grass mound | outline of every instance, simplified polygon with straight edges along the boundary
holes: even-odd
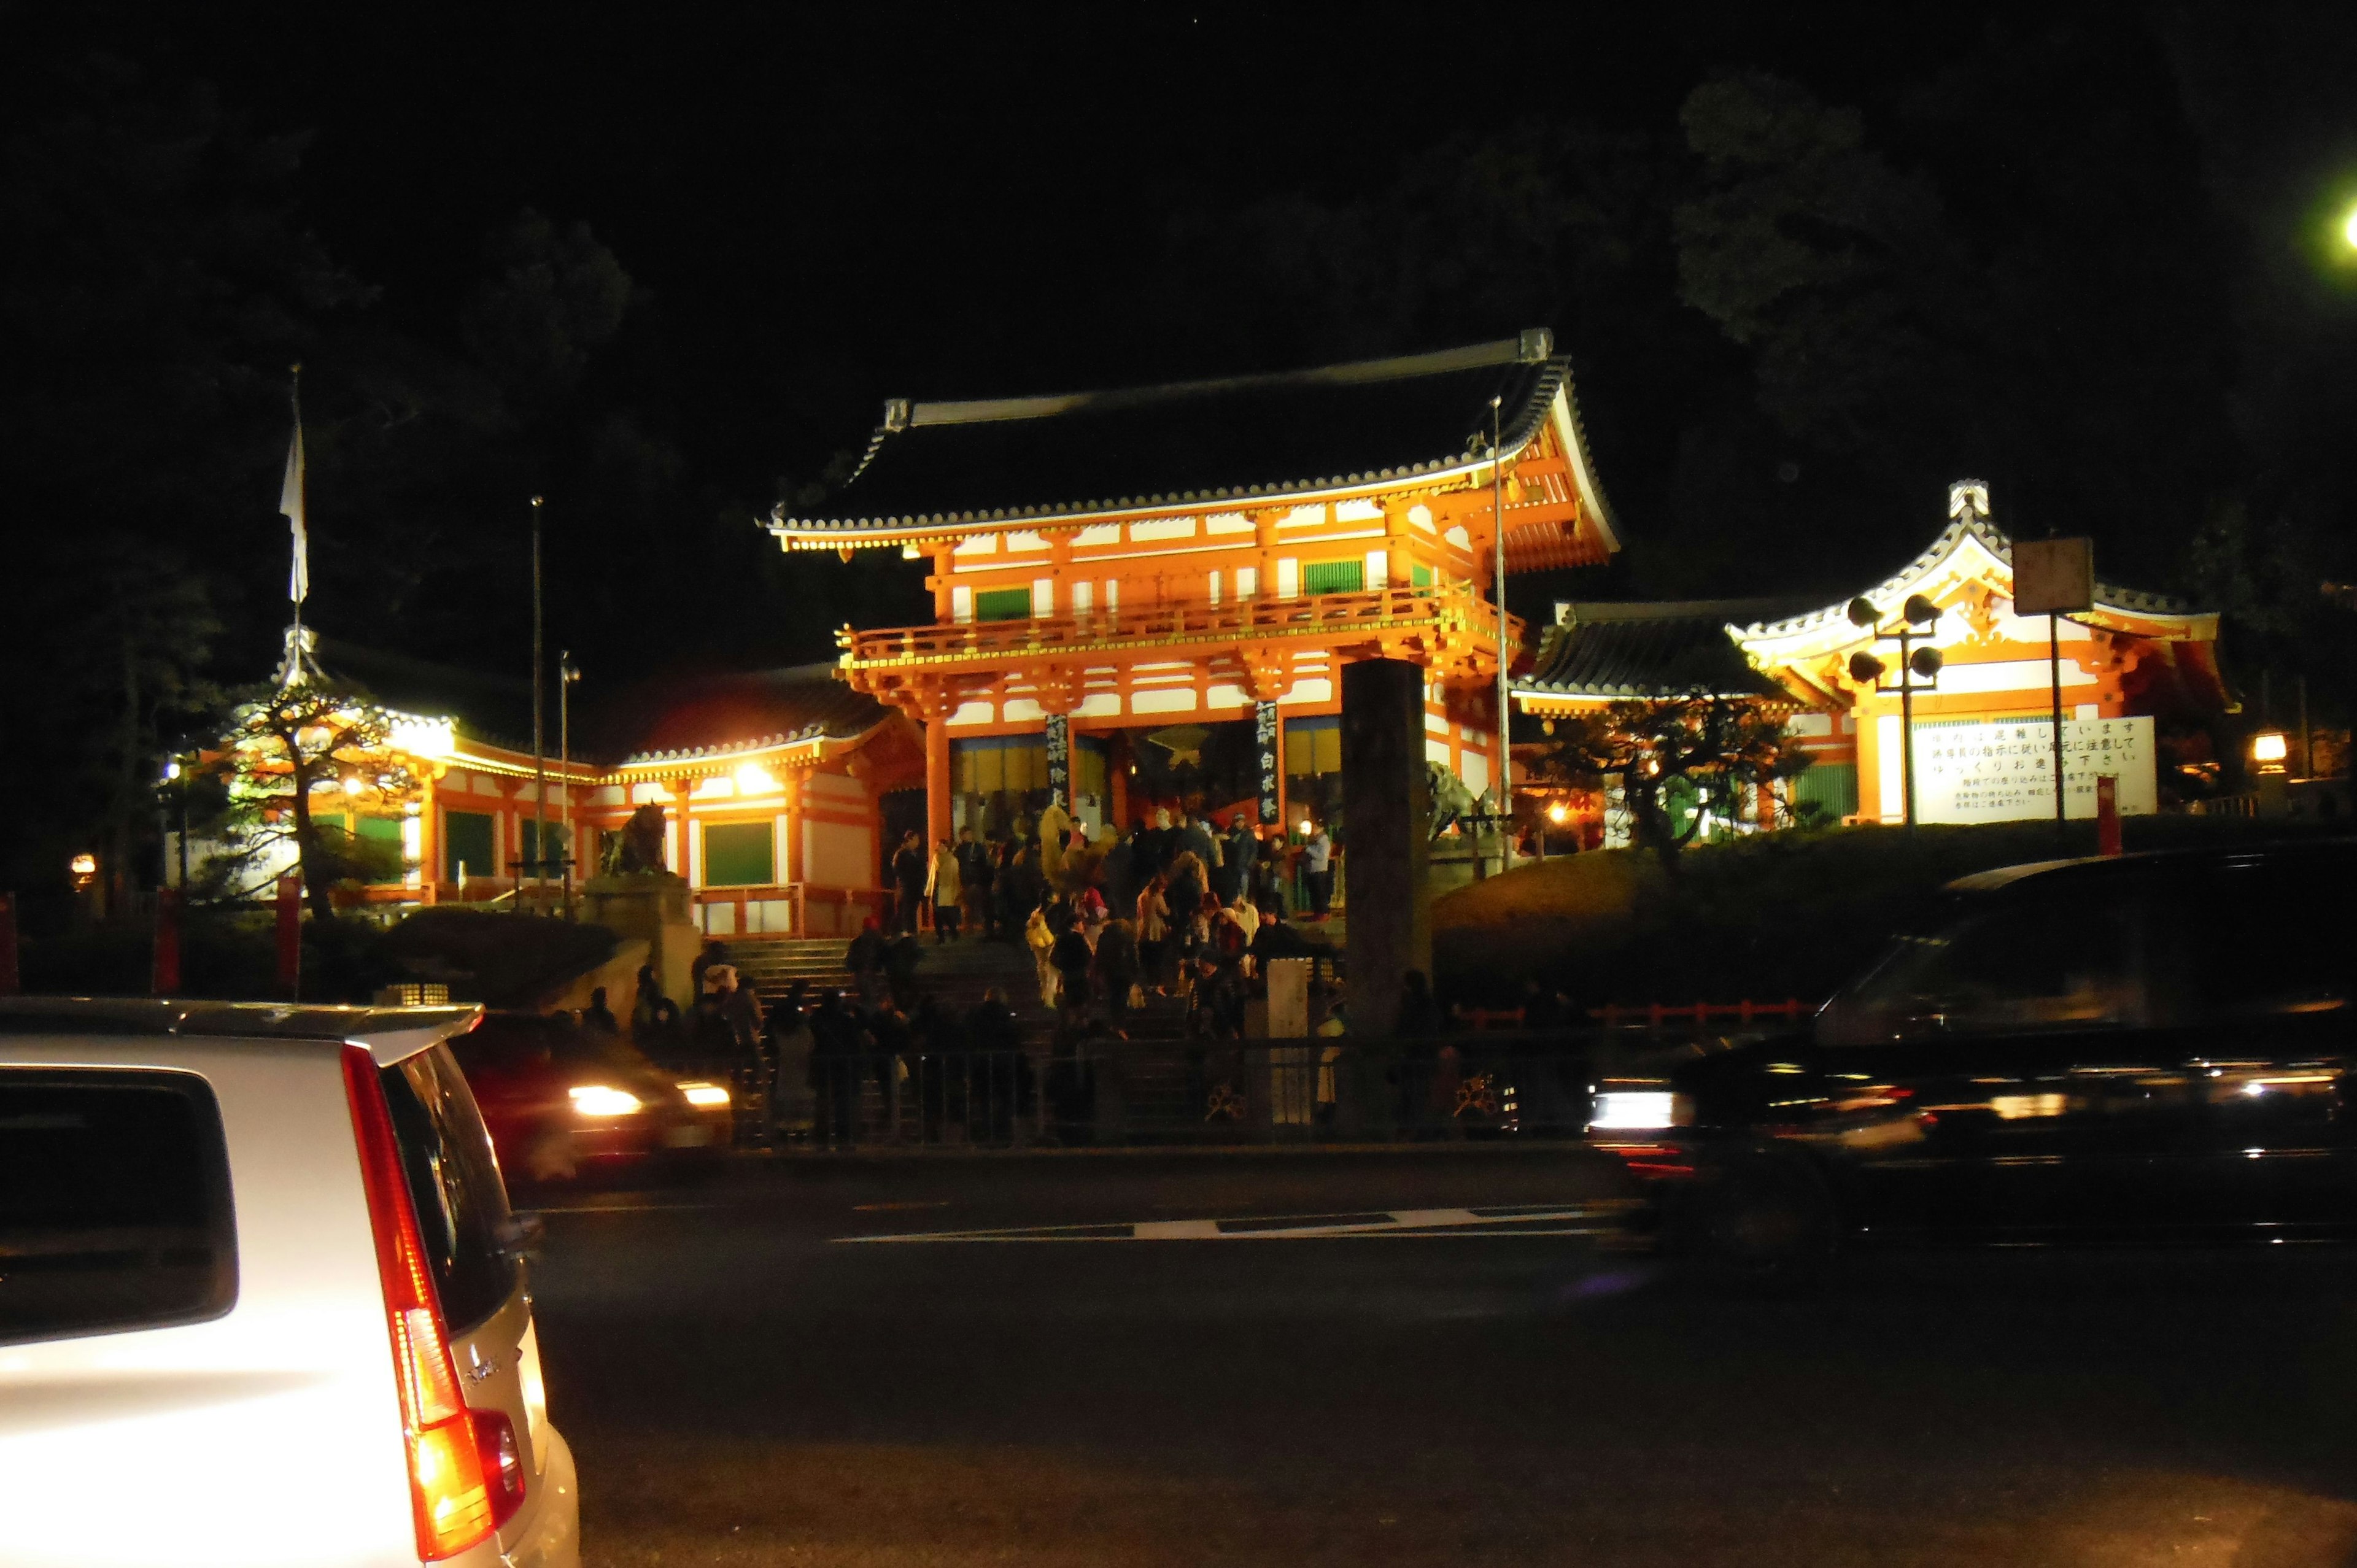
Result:
[[[2093,824],[2074,823],[2061,835],[2050,822],[1917,828],[1840,828],[1757,835],[1687,850],[1673,874],[1650,854],[1607,850],[1549,861],[1453,890],[1433,904],[1436,978],[1451,997],[1506,1003],[1533,975],[1561,988],[1581,1005],[1821,999],[1867,963],[1945,882],[1978,870],[2094,852]],[[2128,820],[2124,836],[2129,851],[2254,842],[2294,836],[2289,824],[2232,819],[2156,817]]]

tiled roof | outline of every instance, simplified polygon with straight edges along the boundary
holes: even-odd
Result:
[[[804,538],[964,522],[995,522],[1192,504],[1229,504],[1440,472],[1487,453],[1493,396],[1501,399],[1503,448],[1511,455],[1537,435],[1557,393],[1569,392],[1569,360],[1552,357],[1552,335],[1537,328],[1513,339],[1443,352],[1306,371],[1125,390],[968,403],[890,403],[853,480],[815,517],[775,517],[772,527]]]
[[[501,676],[444,665],[319,635],[311,640],[317,665],[328,677],[353,682],[390,710],[426,717],[452,719],[469,736],[512,749],[530,751],[532,693],[527,675]],[[553,675],[547,728],[554,756],[554,719]]]
[[[1637,603],[1577,603],[1562,606],[1561,618],[1548,631],[1530,671],[1514,681],[1515,691],[1566,696],[1620,700],[1681,695],[1699,691],[1718,694],[1784,699],[1789,695],[1767,675],[1754,669],[1725,631],[1729,620],[1763,618],[1790,610],[1790,599],[1737,599]]]
[[[696,759],[817,739],[848,739],[864,734],[884,719],[890,710],[837,679],[833,662],[756,671],[681,675],[639,682],[616,691],[573,694],[570,738],[574,760],[597,766]],[[510,751],[527,754],[531,747],[531,694],[528,678],[490,675],[317,636],[310,639],[320,672],[355,683],[395,713],[454,720],[464,735]],[[554,667],[547,685],[544,740],[553,767],[560,740]]]
[[[1985,515],[1968,509],[1951,521],[1923,552],[1900,570],[1859,596],[1880,606],[1895,602],[1954,552],[1969,536],[2009,566],[2012,555],[2012,539]],[[1747,637],[1769,639],[1813,630],[1838,623],[1847,625],[1848,598],[1835,603],[1792,610],[1781,618],[1730,618]],[[2178,616],[2203,613],[2190,602],[2169,596],[2098,581],[2093,585],[2093,602],[2097,607],[2136,614]]]
[[[601,752],[632,764],[694,758],[816,739],[848,739],[867,732],[888,714],[887,707],[835,678],[835,665],[823,663],[751,672],[719,674],[646,682],[625,691],[599,712],[594,725]]]

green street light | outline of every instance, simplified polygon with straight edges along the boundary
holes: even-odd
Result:
[[[2344,220],[2341,231],[2344,241],[2353,248],[2357,248],[2357,207],[2352,207]]]

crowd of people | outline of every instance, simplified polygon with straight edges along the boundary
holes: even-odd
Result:
[[[1240,809],[1222,822],[1181,809],[1135,820],[1125,834],[1102,828],[1094,837],[1052,802],[1035,817],[1019,818],[1009,834],[985,840],[970,826],[926,851],[916,831],[907,832],[889,855],[888,882],[896,897],[892,922],[895,931],[913,935],[929,926],[936,942],[955,941],[961,935],[1004,940],[1026,932],[1032,915],[1054,898],[1090,889],[1116,914],[1127,917],[1155,877],[1164,877],[1166,894],[1189,875],[1193,891],[1217,893],[1223,907],[1242,898],[1255,908],[1294,913],[1296,880],[1303,917],[1323,922],[1330,912],[1336,849],[1323,824],[1311,824],[1297,846],[1277,827],[1257,828]]]
[[[1290,923],[1297,886],[1312,921],[1327,916],[1335,851],[1321,828],[1296,846],[1245,822],[1162,811],[1094,841],[1053,804],[1004,840],[983,841],[969,828],[927,854],[912,832],[895,849],[888,866],[895,900],[885,917],[868,918],[845,952],[849,986],[816,989],[800,982],[767,1010],[713,941],[695,962],[685,1012],[663,995],[654,970],[641,969],[629,1028],[650,1054],[732,1064],[741,1081],[760,1084],[774,1137],[839,1148],[858,1141],[872,1088],[893,1130],[913,1108],[930,1142],[945,1122],[962,1122],[974,1137],[1005,1141],[1015,1122],[1086,1122],[1097,1065],[1120,1052],[1139,1009],[1160,998],[1182,1011],[1190,1097],[1217,1101],[1217,1066],[1247,1035],[1247,1008],[1275,959],[1313,957],[1326,950]],[[1018,942],[1033,956],[1039,1002],[1057,1018],[1051,1044],[1028,1044],[1006,991],[994,985],[971,1007],[946,1004],[920,977],[926,946],[966,940]],[[1309,989],[1318,1119],[1330,1117],[1347,1012],[1337,986],[1318,983]],[[1407,1039],[1440,1036],[1464,1022],[1442,1011],[1420,974],[1408,975],[1396,1030]],[[1415,1103],[1454,1096],[1451,1050],[1409,1049],[1402,1094]],[[1553,1027],[1568,1004],[1534,987],[1525,1002],[1529,1028]],[[615,1027],[601,992],[582,1021],[587,1027]]]

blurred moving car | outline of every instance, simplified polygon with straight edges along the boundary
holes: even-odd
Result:
[[[0,1000],[0,1559],[16,1567],[458,1564],[577,1568],[578,1510],[573,1456],[548,1416],[523,1252],[534,1230],[512,1218],[480,1117],[445,1039],[473,1023],[474,1010]]]
[[[732,1123],[731,1091],[725,1083],[707,1079],[676,1079],[619,1036],[582,1029],[568,1015],[493,1011],[453,1046],[499,1152],[502,1168],[515,1180],[535,1182],[572,1179],[588,1170],[657,1160],[708,1158],[729,1145]]]
[[[2357,1117],[2350,1075],[2357,1052],[2357,841],[2327,841],[2238,852],[2179,852],[2013,866],[1953,883],[1925,921],[1827,1004],[1807,1032],[1696,1047],[1633,1060],[1596,1084],[1587,1136],[1641,1179],[1666,1241],[1741,1276],[1803,1273],[1847,1241],[1937,1234],[2035,1240],[2092,1234],[2242,1234],[2281,1240],[2345,1228],[2357,1215]]]

